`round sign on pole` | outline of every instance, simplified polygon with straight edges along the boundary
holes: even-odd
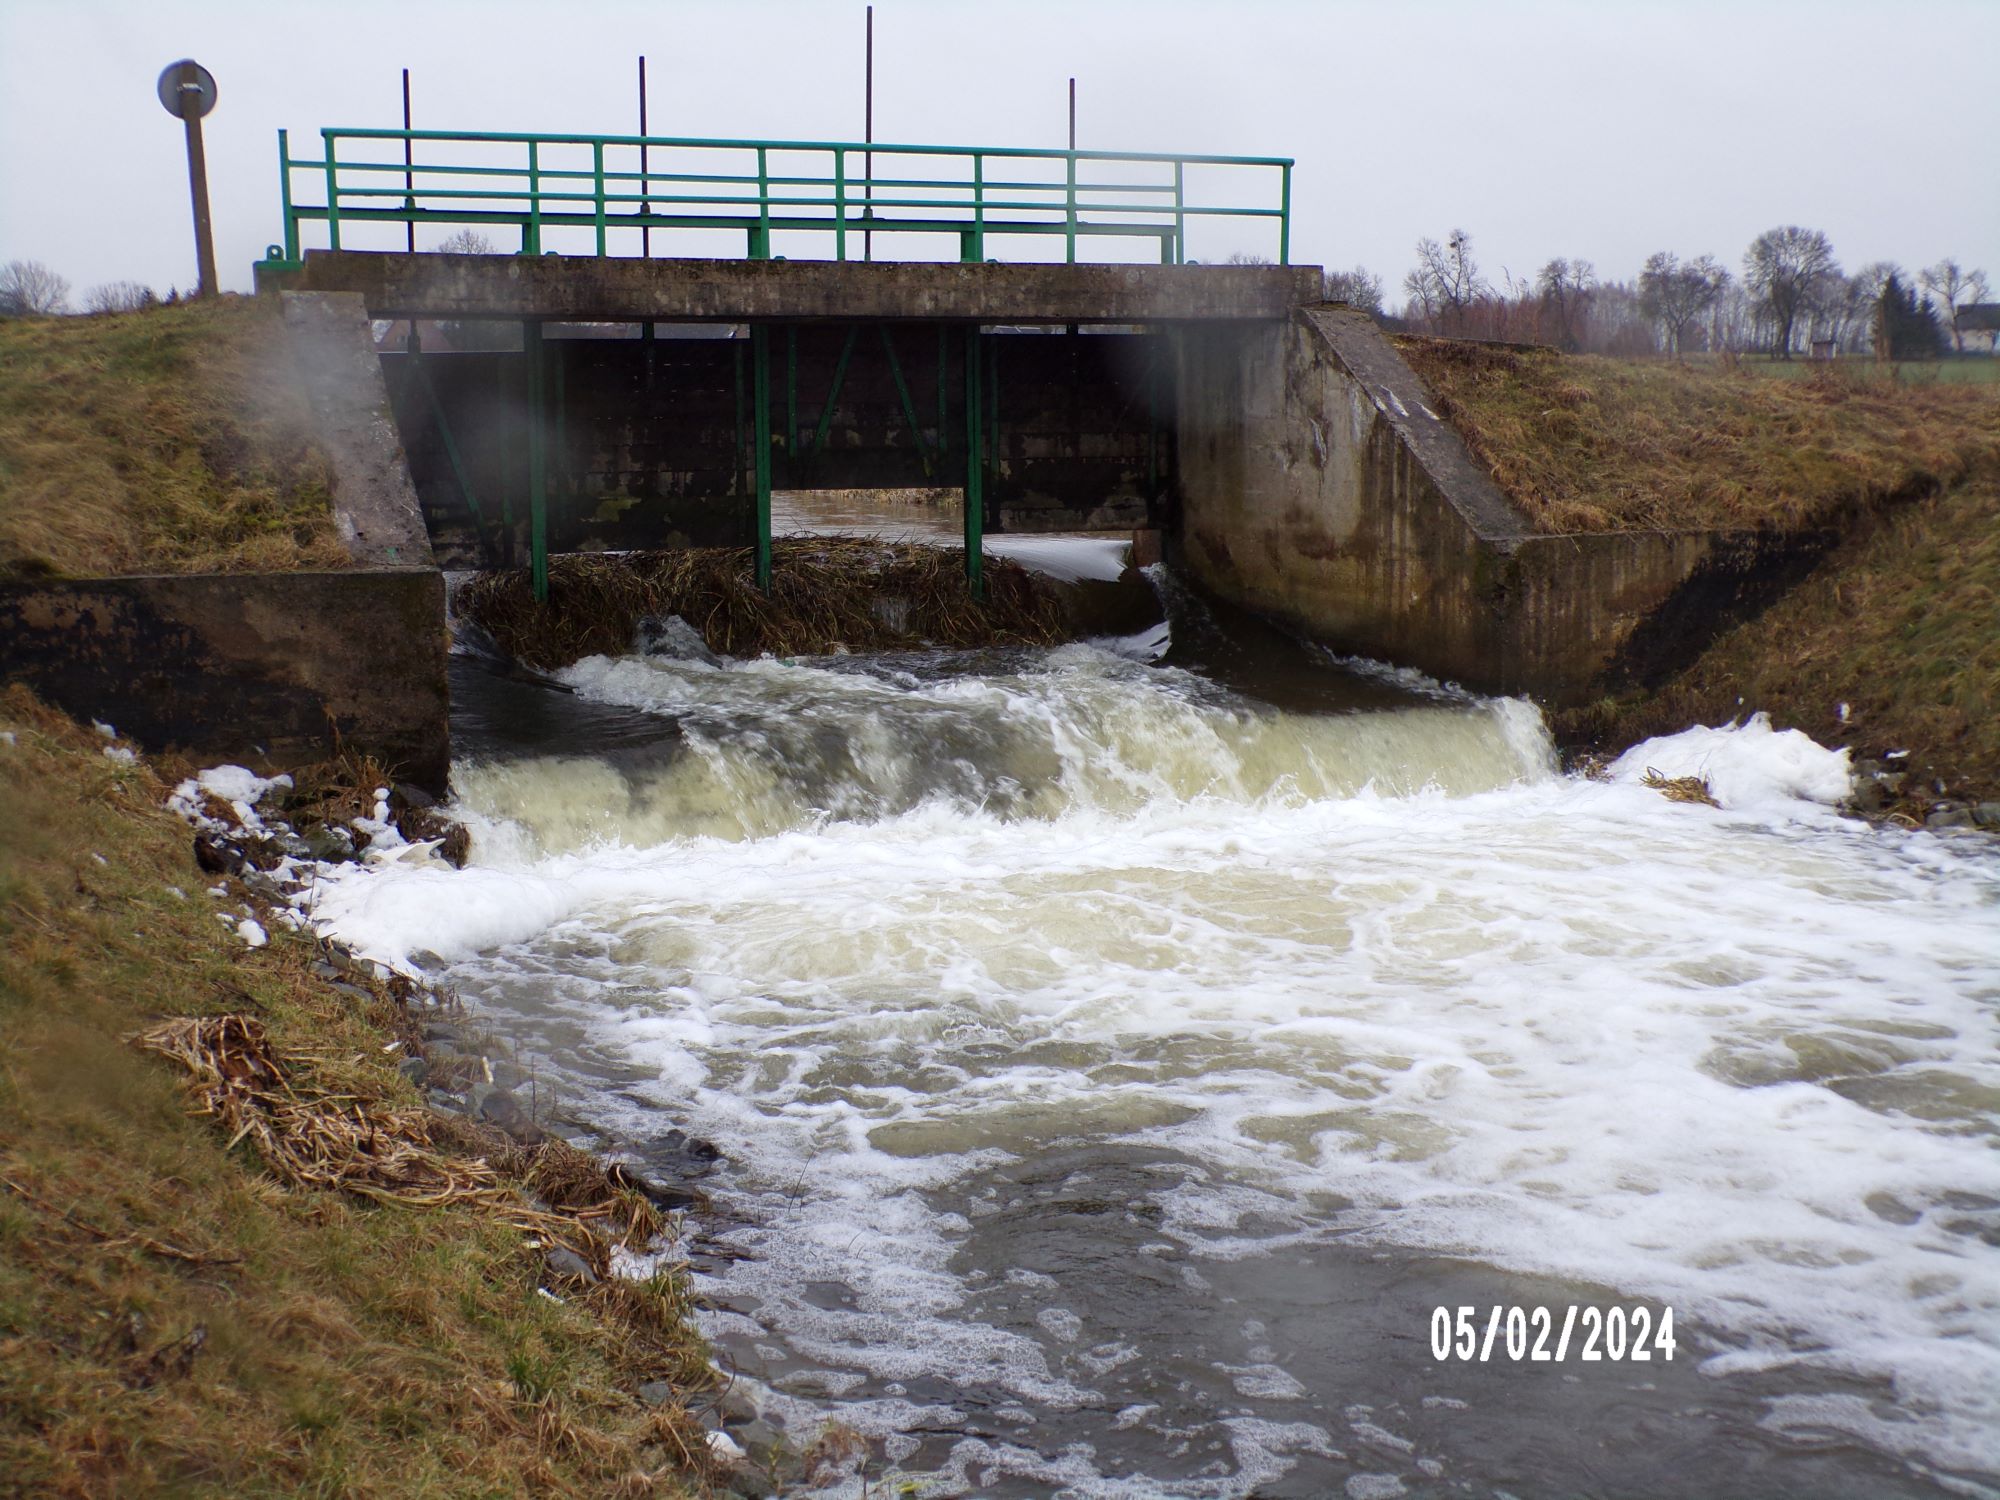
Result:
[[[177,118],[202,118],[214,108],[217,97],[217,87],[211,73],[189,58],[167,65],[158,79],[158,95],[164,108]],[[184,109],[184,101],[191,103],[192,109]]]

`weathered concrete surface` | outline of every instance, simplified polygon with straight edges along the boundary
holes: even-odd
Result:
[[[500,256],[309,251],[296,285],[305,291],[358,293],[374,317],[701,321],[905,319],[985,323],[1149,323],[1274,320],[1319,297],[1322,274],[1316,267],[947,264]]]
[[[283,319],[294,360],[335,472],[333,511],[337,529],[358,567],[432,566],[435,562],[376,355],[366,304],[355,294],[281,293]]]
[[[1528,693],[1553,703],[1581,702],[1652,670],[1691,640],[1778,589],[1796,544],[1706,533],[1537,535],[1432,409],[1427,390],[1367,316],[1335,305],[1302,308],[1283,328],[1194,328],[1181,332],[1178,434],[1181,515],[1175,555],[1199,584],[1231,602],[1281,617],[1316,638],[1487,691]]]
[[[436,570],[384,570],[362,572],[154,576],[38,583],[0,587],[0,672],[74,715],[106,721],[148,749],[279,768],[325,758],[345,749],[376,756],[405,779],[442,794],[449,764],[444,587]]]

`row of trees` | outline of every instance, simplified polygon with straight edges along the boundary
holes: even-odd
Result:
[[[38,261],[14,261],[0,267],[0,317],[62,314],[70,311],[70,285],[65,278]],[[111,313],[137,311],[157,304],[160,300],[150,288],[134,281],[116,281],[93,288],[84,297],[84,311],[91,313]]]
[[[1850,275],[1842,271],[1824,232],[1784,225],[1758,236],[1744,253],[1739,277],[1710,254],[1684,260],[1669,250],[1651,255],[1634,282],[1600,280],[1589,261],[1554,257],[1531,279],[1517,279],[1505,270],[1497,287],[1480,270],[1467,232],[1417,242],[1417,263],[1402,282],[1406,299],[1397,318],[1411,329],[1454,336],[1556,344],[1560,347],[1618,354],[1664,353],[1676,356],[1699,350],[1766,351],[1784,359],[1824,341],[1848,353],[1876,349],[1896,358],[1932,357],[1941,352],[1946,331],[1962,352],[1961,314],[1991,292],[1986,274],[1947,258],[1911,276],[1891,261],[1872,262]],[[1386,317],[1380,279],[1360,268],[1328,275],[1328,295]]]

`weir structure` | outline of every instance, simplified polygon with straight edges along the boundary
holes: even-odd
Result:
[[[140,742],[229,755],[246,745],[301,760],[337,745],[378,754],[436,789],[448,766],[443,566],[527,565],[544,597],[551,551],[713,545],[749,546],[769,583],[773,490],[920,487],[963,491],[967,579],[978,590],[983,537],[996,530],[1156,531],[1165,554],[1197,586],[1333,646],[1475,687],[1569,705],[1642,681],[1796,579],[1809,546],[1742,533],[1539,533],[1478,466],[1374,320],[1324,298],[1321,271],[1289,264],[1290,160],[856,143],[323,130],[319,156],[300,159],[280,133],[283,235],[256,268],[260,291],[277,292],[335,472],[335,516],[361,572],[313,581],[85,580],[0,591],[8,670],[81,713],[115,709]],[[1276,258],[1200,265],[1190,249],[1236,246],[1243,225],[1261,227]],[[445,253],[411,247],[465,229],[501,236]],[[1061,260],[999,262],[996,252],[1061,246]],[[1090,259],[1136,243],[1139,262]],[[164,698],[144,683],[200,684]]]

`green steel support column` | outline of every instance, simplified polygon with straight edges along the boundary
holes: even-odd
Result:
[[[753,325],[756,501],[757,514],[756,569],[758,587],[768,594],[771,586],[772,555],[771,486],[771,431],[769,330],[764,324]]]
[[[529,488],[531,543],[531,579],[533,595],[538,602],[546,602],[548,596],[546,462],[543,341],[539,322],[530,320],[523,324],[524,346],[528,377],[528,412]]]
[[[850,325],[833,373],[828,395],[817,424],[809,452],[815,456],[822,448],[828,435],[837,399],[842,388],[846,371],[858,338],[858,325]]]
[[[783,444],[789,475],[791,462],[795,454],[798,435],[797,406],[797,326],[789,323],[786,327],[786,384],[785,431]]]
[[[733,449],[733,464],[730,494],[740,496],[743,492],[744,456],[744,418],[745,396],[744,345],[743,340],[733,340],[733,353],[735,397],[735,431]]]
[[[941,458],[948,449],[948,326],[941,323],[938,328],[937,360],[938,380],[937,452]]]
[[[573,497],[573,480],[566,426],[566,352],[561,342],[557,341],[553,348],[545,343],[544,353],[552,373],[553,395],[552,403],[554,434],[551,465],[557,494],[565,499]]]
[[[976,325],[966,331],[964,364],[965,380],[966,448],[963,512],[964,527],[965,569],[968,588],[974,598],[983,599],[984,459],[982,436],[984,408],[981,379],[982,340]]]
[[[883,326],[880,331],[883,345],[888,357],[893,381],[905,416],[911,430],[912,441],[920,456],[926,477],[932,477],[932,460],[929,446],[925,441],[919,419],[887,327]]]

